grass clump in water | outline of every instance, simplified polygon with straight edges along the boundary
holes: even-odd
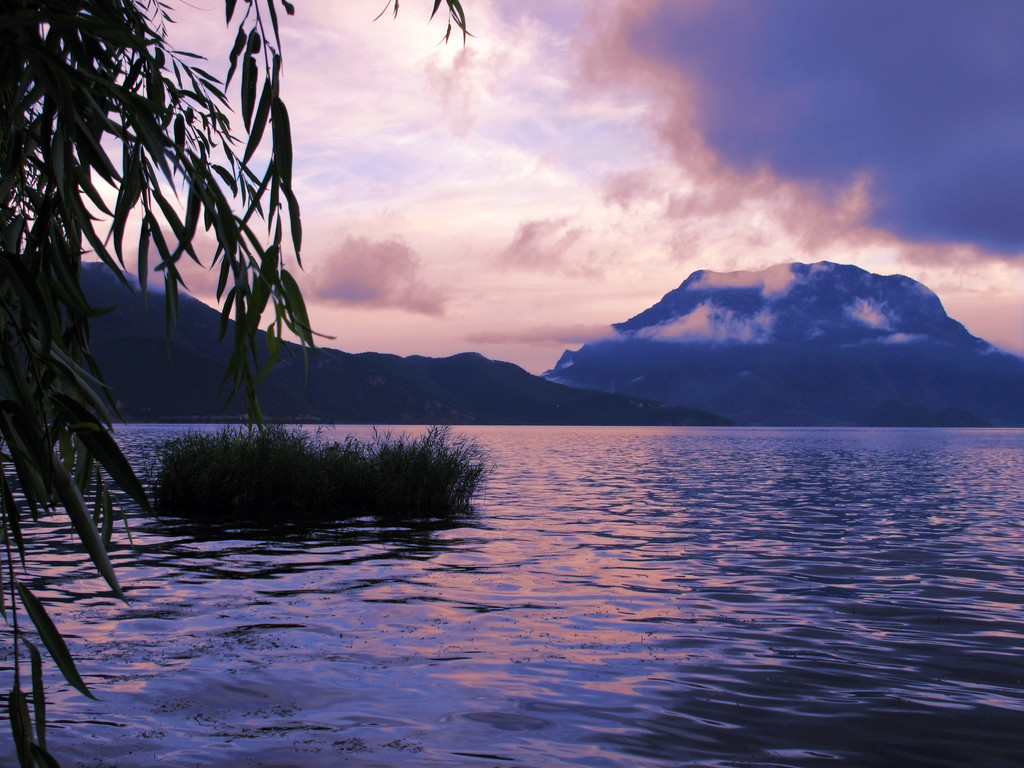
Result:
[[[297,514],[338,517],[367,514],[389,517],[454,514],[470,510],[473,497],[489,472],[482,449],[476,443],[461,436],[453,436],[448,427],[431,427],[418,438],[377,432],[365,442],[348,435],[343,442],[325,442],[320,435],[272,424],[261,428],[228,427],[214,433],[189,432],[159,446],[154,495],[159,513],[213,519],[226,516],[251,518],[254,522]]]

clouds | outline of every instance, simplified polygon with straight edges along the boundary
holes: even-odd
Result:
[[[647,3],[647,13],[634,13],[620,31],[622,44],[665,76],[670,72],[681,80],[670,142],[703,143],[729,166],[749,176],[766,167],[780,177],[815,184],[820,194],[838,194],[865,179],[870,196],[869,223],[908,239],[929,242],[967,242],[1004,255],[1024,251],[1024,220],[1019,211],[1024,194],[1024,77],[1024,6],[1014,0],[899,2],[860,0],[796,3],[785,0],[737,0],[727,3],[698,2],[682,4],[663,1]]]
[[[772,333],[776,317],[766,308],[754,314],[743,314],[717,305],[708,299],[686,315],[666,323],[642,329],[635,336],[658,341],[683,342],[709,342],[717,344],[729,343],[756,344],[766,343],[772,340]]]
[[[763,297],[772,297],[784,294],[793,284],[797,277],[790,264],[779,264],[760,271],[737,271],[724,273],[711,271],[705,271],[701,274],[700,278],[692,283],[692,289],[709,288],[747,288],[754,287],[759,288]]]
[[[585,273],[593,269],[589,265],[573,266],[569,260],[569,251],[587,234],[583,228],[573,225],[565,218],[552,220],[532,220],[520,224],[512,241],[497,258],[502,266],[550,273],[554,272]]]
[[[442,288],[423,280],[419,256],[411,248],[396,240],[375,241],[359,237],[348,237],[325,258],[321,260],[315,274],[314,291],[317,298],[323,301],[369,308],[397,308],[428,315],[443,315],[445,307],[446,295]]]
[[[893,327],[894,318],[890,314],[886,306],[874,302],[869,299],[860,298],[842,309],[847,316],[868,327],[882,331],[887,331]]]
[[[884,306],[865,298],[858,298],[850,305],[844,307],[844,311],[847,316],[870,328],[881,330],[888,330],[892,328],[895,318],[890,317],[888,309]]]
[[[511,332],[477,332],[467,335],[467,341],[486,344],[554,344],[560,346],[578,345],[610,337],[613,333],[611,326],[577,324],[561,326],[534,326]]]

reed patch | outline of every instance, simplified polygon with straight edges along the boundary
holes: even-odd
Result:
[[[467,511],[490,470],[484,452],[475,441],[451,433],[450,427],[434,426],[417,437],[376,431],[366,441],[350,436],[339,442],[323,440],[321,433],[309,433],[298,428],[270,425],[259,428],[227,427],[213,433],[192,431],[163,443],[158,447],[153,493],[158,513],[184,517],[243,517],[258,522],[299,515],[337,517],[371,514],[389,519],[420,515],[447,515]]]

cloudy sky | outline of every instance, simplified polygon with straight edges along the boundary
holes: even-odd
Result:
[[[444,20],[427,24],[430,0],[404,0],[398,17],[375,20],[385,0],[297,0],[297,16],[283,19],[285,95],[291,117],[304,233],[302,285],[316,326],[337,349],[440,356],[471,350],[519,364],[536,374],[554,366],[562,350],[577,347],[653,304],[697,269],[754,270],[785,262],[829,260],[919,279],[938,293],[949,313],[977,335],[1013,352],[1024,353],[1024,7],[1018,0],[731,0],[463,0],[473,38],[442,44]],[[222,0],[192,0],[178,7],[174,39],[219,61],[226,56]],[[192,274],[189,284],[202,299],[209,283]]]

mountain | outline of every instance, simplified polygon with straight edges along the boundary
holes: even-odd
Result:
[[[979,428],[989,427],[993,425],[970,412],[954,408],[947,408],[939,410],[929,410],[897,400],[886,403],[866,421],[866,426],[877,427],[931,427],[954,428]]]
[[[757,272],[696,272],[649,309],[614,327],[614,336],[565,352],[545,377],[554,382],[707,409],[749,425],[914,425],[922,421],[940,423],[954,412],[963,423],[1024,426],[1024,359],[1001,351],[969,333],[964,326],[947,315],[938,297],[924,285],[902,275],[881,276],[854,266],[821,262],[784,264]]]
[[[391,424],[725,425],[731,422],[713,413],[631,397],[572,388],[537,377],[514,365],[470,353],[445,358],[409,357],[372,353],[352,354],[324,347],[308,355],[308,369],[301,348],[289,343],[278,364],[260,385],[259,394],[265,417],[280,421]],[[239,397],[228,404],[221,383],[230,350],[219,342],[219,312],[186,295],[179,296],[177,323],[167,339],[162,294],[150,290],[147,308],[138,291],[130,290],[99,265],[83,265],[82,288],[93,306],[112,310],[91,322],[91,349],[125,421],[219,421],[240,419],[245,408]],[[265,350],[265,336],[261,333],[256,346]]]

